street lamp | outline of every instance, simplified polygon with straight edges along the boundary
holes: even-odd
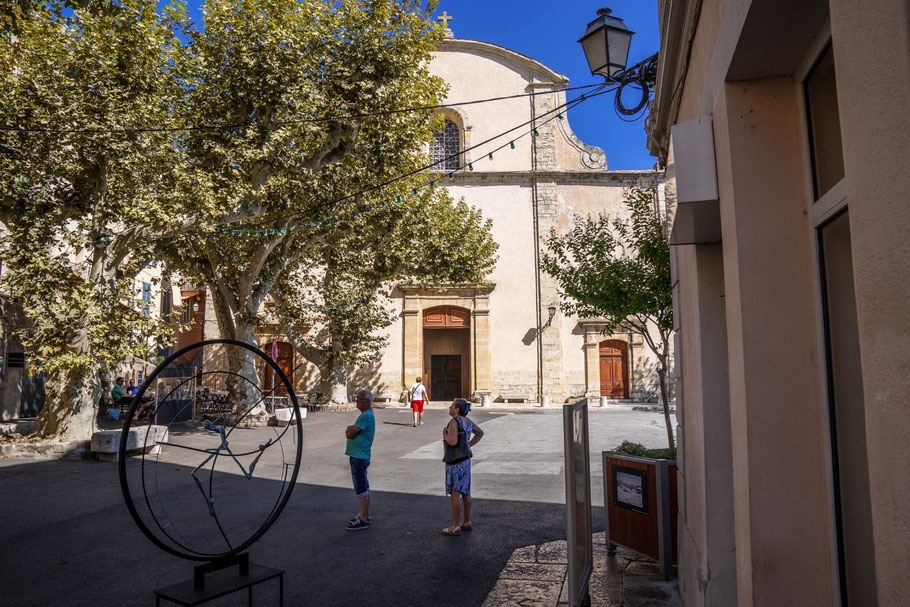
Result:
[[[551,303],[548,307],[548,311],[549,315],[548,319],[545,324],[541,327],[540,332],[541,334],[545,330],[550,326],[558,308],[555,303]]]
[[[658,53],[630,67],[626,68],[632,36],[636,33],[628,29],[622,19],[612,16],[610,8],[602,8],[597,11],[598,18],[589,23],[582,38],[578,41],[582,46],[592,75],[602,75],[608,83],[617,85],[614,105],[617,113],[626,116],[635,116],[644,108],[650,97],[650,89],[656,82]],[[627,86],[635,84],[641,91],[641,98],[635,106],[625,106],[622,100],[622,92]]]
[[[617,73],[625,69],[633,32],[626,27],[622,19],[611,16],[612,10],[608,8],[602,8],[597,11],[598,17],[589,23],[583,37],[578,41],[582,46],[592,75],[600,74],[609,80]]]

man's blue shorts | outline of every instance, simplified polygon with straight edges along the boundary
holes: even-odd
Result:
[[[370,464],[370,460],[357,458],[353,457],[349,457],[354,489],[358,498],[363,498],[369,496],[369,484],[367,478],[367,469]]]

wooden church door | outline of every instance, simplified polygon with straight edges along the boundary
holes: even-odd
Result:
[[[282,342],[277,342],[277,348],[271,343],[264,349],[270,358],[273,354],[273,349],[277,350],[275,360],[280,369],[284,372],[293,387],[294,349],[290,343]],[[260,374],[261,388],[265,395],[270,395],[274,387],[274,396],[287,396],[287,391],[281,383],[280,379],[271,366],[263,362],[260,367]]]
[[[619,340],[608,340],[600,343],[600,394],[609,398],[622,399],[629,399],[628,382],[628,346],[626,342]]]

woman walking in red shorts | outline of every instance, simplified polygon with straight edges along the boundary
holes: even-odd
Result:
[[[422,379],[418,377],[415,384],[408,390],[408,397],[413,413],[413,427],[424,424],[422,420],[424,408],[424,404],[428,399],[426,389],[422,383]]]

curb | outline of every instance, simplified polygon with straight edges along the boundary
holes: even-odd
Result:
[[[76,441],[25,443],[10,443],[0,444],[0,458],[19,459],[80,459],[89,457],[91,440],[78,440]]]
[[[496,413],[517,412],[561,413],[564,403],[552,403],[547,407],[541,407],[539,403],[524,403],[520,404],[502,403],[492,403],[490,407],[482,407],[478,404],[472,404],[471,412],[479,412],[483,411]],[[623,411],[661,412],[664,408],[648,403],[611,403],[603,408],[597,404],[589,405],[589,411],[594,412]],[[406,411],[411,411],[410,406],[403,403],[374,403],[373,408]],[[447,410],[450,403],[434,401],[424,406],[424,410]],[[675,407],[670,407],[671,414],[675,414]]]

